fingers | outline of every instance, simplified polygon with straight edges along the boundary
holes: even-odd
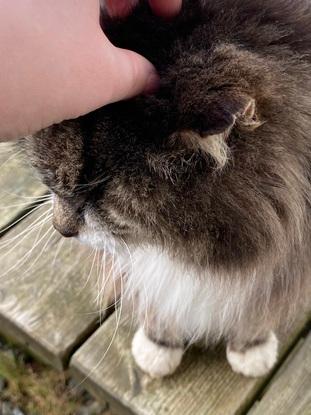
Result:
[[[137,95],[143,92],[150,93],[157,89],[159,82],[158,76],[152,64],[142,56],[132,51],[121,49],[116,49],[115,54],[116,63],[113,68],[115,68],[112,83],[113,83],[112,94],[110,98],[110,102],[113,102],[129,98]]]
[[[149,3],[154,13],[165,18],[173,16],[179,12],[182,6],[182,0],[149,0]],[[127,16],[136,5],[138,2],[138,0],[106,0],[106,6],[111,16],[115,16],[122,17]]]
[[[150,5],[154,12],[156,14],[163,17],[170,17],[176,15],[180,10],[182,6],[182,0],[149,0]]]
[[[105,0],[105,4],[110,15],[110,16],[115,17],[123,17],[127,16],[136,5],[138,2],[138,0]]]

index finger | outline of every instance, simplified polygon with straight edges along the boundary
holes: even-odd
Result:
[[[155,14],[156,14],[163,17],[171,17],[177,14],[180,10],[182,6],[182,0],[149,0],[149,3],[151,7]]]
[[[151,7],[155,14],[164,17],[169,17],[173,16],[179,12],[182,6],[182,0],[149,0],[150,7]],[[106,0],[105,3],[109,13],[113,17],[124,17],[128,15],[131,11],[137,4],[139,0]]]

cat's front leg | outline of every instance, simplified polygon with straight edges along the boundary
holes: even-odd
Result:
[[[271,331],[269,333],[243,345],[242,343],[238,344],[234,342],[230,342],[227,346],[227,358],[230,365],[234,372],[242,374],[248,377],[258,377],[263,376],[271,370],[277,361],[278,349],[278,341],[276,335]]]
[[[184,346],[182,342],[174,342],[168,338],[168,336],[163,333],[163,337],[161,340],[158,335],[155,339],[150,330],[145,329],[141,326],[135,333],[132,343],[132,353],[136,363],[140,369],[154,378],[161,378],[173,374],[181,362],[184,351]]]

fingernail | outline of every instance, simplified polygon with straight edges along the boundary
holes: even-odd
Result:
[[[144,92],[146,95],[155,93],[159,88],[160,84],[160,78],[158,74],[154,68],[153,71],[152,69],[148,78]]]
[[[180,11],[182,7],[182,1],[180,0],[170,0],[172,1],[164,0],[149,0],[149,3],[154,13],[159,16],[165,19],[171,19],[175,17]]]
[[[106,0],[106,4],[108,12],[111,17],[114,17],[123,18],[129,15],[136,4],[136,0],[132,0],[130,3],[128,0],[117,0],[119,1],[113,0]]]

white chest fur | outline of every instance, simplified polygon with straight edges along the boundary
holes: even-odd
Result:
[[[250,292],[253,288],[253,284],[242,285],[238,278],[232,282],[229,278],[221,278],[220,276],[210,275],[208,271],[201,275],[169,258],[167,254],[154,248],[135,250],[132,254],[132,263],[125,286],[126,297],[131,301],[135,301],[135,307],[140,316],[145,316],[147,324],[152,318],[152,325],[159,331],[174,329],[182,337],[192,341],[205,340],[209,342],[218,340],[225,335],[229,333],[230,329],[240,317],[249,297]]]

